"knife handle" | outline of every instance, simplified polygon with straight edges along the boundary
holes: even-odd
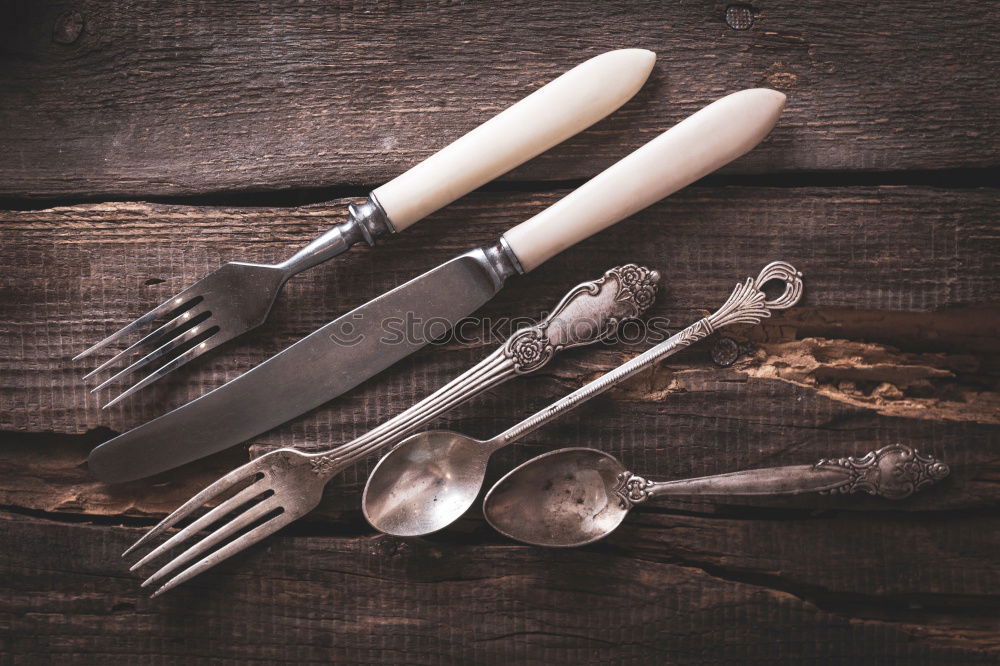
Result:
[[[762,88],[745,90],[728,95],[700,110],[599,174],[553,205],[505,233],[504,238],[526,272],[532,270],[556,254],[669,195],[749,151],[761,141],[775,125],[785,103],[785,94]]]
[[[374,190],[372,194],[384,210],[394,229],[399,232],[431,213],[588,127],[617,109],[633,96],[647,79],[655,60],[655,53],[642,49],[622,49],[608,52],[590,59],[570,70],[389,182]]]

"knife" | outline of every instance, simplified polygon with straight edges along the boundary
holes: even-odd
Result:
[[[644,49],[624,49],[601,54],[575,67],[370,194],[363,204],[349,206],[348,217],[283,262],[272,264],[229,262],[76,356],[76,361],[114,342],[159,324],[154,330],[87,373],[85,379],[103,372],[136,354],[141,356],[91,390],[95,392],[159,363],[157,367],[110,400],[105,408],[121,401],[197,357],[264,323],[285,282],[296,274],[339,255],[362,240],[373,246],[377,237],[409,227],[422,218],[600,120],[630,99],[648,79],[656,54]]]
[[[732,94],[707,106],[615,164],[545,210],[503,234],[496,243],[467,252],[345,314],[246,373],[191,402],[96,447],[88,458],[91,472],[107,482],[123,482],[159,473],[237,444],[281,424],[342,394],[430,342],[413,335],[399,336],[387,323],[411,320],[458,322],[491,299],[511,276],[529,272],[559,252],[646,207],[749,151],[771,131],[784,107],[785,95],[771,89],[751,89]]]

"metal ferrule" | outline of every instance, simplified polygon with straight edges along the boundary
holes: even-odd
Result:
[[[348,219],[338,224],[304,247],[293,256],[276,266],[286,271],[289,277],[343,253],[356,243],[363,241],[373,247],[377,238],[395,231],[384,210],[371,193],[361,205],[350,204],[348,208]]]
[[[350,217],[347,223],[356,225],[359,231],[366,242],[371,246],[375,246],[375,239],[388,234],[395,233],[396,230],[384,209],[378,201],[373,191],[361,205],[350,204],[348,208]]]
[[[501,286],[511,276],[525,274],[525,272],[517,257],[505,239],[501,236],[497,243],[481,248],[489,265]]]

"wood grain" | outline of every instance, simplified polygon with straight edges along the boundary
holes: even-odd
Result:
[[[984,3],[763,1],[731,8],[729,2],[325,2],[321,0],[125,2],[0,0],[0,207],[0,226],[0,663],[343,663],[992,664],[1000,660],[1000,577],[997,510],[1000,505],[1000,328],[996,167],[1000,162],[1000,128],[995,121],[1000,39]],[[650,477],[666,479],[858,454],[899,441],[948,460],[953,474],[943,485],[899,503],[839,496],[713,501],[674,498],[637,509],[611,538],[583,549],[560,551],[518,546],[494,534],[474,510],[450,529],[423,540],[376,536],[358,512],[358,496],[373,459],[338,477],[316,511],[273,538],[153,602],[118,555],[148,527],[203,486],[252,456],[285,445],[314,449],[349,440],[405,408],[484,356],[499,340],[435,344],[331,403],[246,443],[154,479],[109,487],[92,479],[84,462],[91,447],[238,375],[351,307],[507,229],[714,98],[752,85],[775,87],[790,97],[782,122],[764,144],[711,179],[562,254],[509,286],[477,315],[537,317],[573,285],[629,260],[658,268],[667,281],[652,314],[679,328],[721,302],[733,284],[775,258],[791,261],[805,273],[805,302],[756,328],[728,332],[754,349],[726,370],[712,364],[708,339],[497,455],[487,483],[532,455],[561,446],[595,445]],[[588,56],[621,46],[653,49],[659,62],[645,88],[614,116],[374,249],[358,248],[289,282],[267,324],[109,412],[79,378],[92,363],[72,363],[75,353],[227,260],[282,260],[342,215],[346,205]],[[540,374],[515,380],[433,422],[475,436],[490,436],[647,347],[634,344],[568,351]],[[746,31],[727,26],[726,11],[741,12]]]
[[[469,248],[492,241],[507,228],[558,199],[563,192],[540,194],[481,194],[465,200],[374,249],[357,248],[338,259],[296,277],[288,284],[267,324],[239,342],[190,365],[139,399],[105,413],[99,409],[103,396],[89,395],[79,377],[99,359],[72,363],[75,354],[228,260],[278,261],[344,215],[346,201],[294,209],[239,209],[130,204],[106,204],[6,213],[0,231],[0,260],[8,267],[6,286],[9,296],[1,306],[0,362],[6,370],[0,392],[0,429],[78,433],[101,426],[120,431],[190,399],[264,359],[347,310]],[[757,273],[764,264],[780,258],[799,266],[806,276],[807,306],[900,312],[930,312],[995,303],[999,283],[992,260],[1000,243],[992,217],[998,198],[993,190],[953,193],[923,188],[854,188],[847,194],[835,189],[693,188],[564,253],[529,276],[513,280],[479,315],[494,321],[505,316],[538,317],[576,282],[596,277],[612,266],[633,261],[656,268],[664,274],[664,290],[653,314],[676,328],[693,321],[693,310],[717,308],[736,281]],[[457,349],[424,349],[412,363],[389,369],[366,399],[378,399],[380,413],[408,403],[420,386],[435,385],[479,359],[486,346],[481,343]],[[464,233],[458,238],[451,231],[460,225]]]
[[[652,474],[677,477],[859,453],[899,440],[950,459],[958,471],[951,492],[926,504],[967,507],[993,505],[996,492],[974,470],[993,469],[997,429],[996,350],[996,233],[991,217],[998,195],[992,190],[949,192],[925,188],[726,188],[693,188],[558,257],[535,273],[511,282],[479,315],[496,321],[505,316],[538,317],[574,283],[631,260],[657,268],[666,276],[659,302],[651,313],[675,330],[723,301],[732,284],[777,257],[790,260],[806,274],[806,304],[755,329],[734,334],[754,338],[759,352],[723,372],[710,363],[710,340],[533,436],[531,445],[500,455],[498,471],[548,447],[593,442]],[[108,489],[87,476],[83,459],[94,444],[180,404],[253,366],[348,308],[471,246],[492,239],[511,223],[556,200],[555,194],[477,194],[374,250],[358,249],[292,280],[265,327],[173,374],[121,407],[103,412],[79,376],[91,363],[71,363],[74,353],[227,259],[278,260],[344,213],[345,201],[293,209],[210,208],[140,204],[100,204],[4,214],[0,260],[18,268],[6,286],[11,297],[0,315],[4,328],[0,427],[8,431],[6,503],[45,511],[160,514],[220,471],[246,457],[246,446],[159,478],[154,491],[144,481]],[[255,453],[283,445],[315,449],[350,440],[400,411],[482,358],[498,340],[430,346],[326,406],[254,439]],[[646,347],[637,345],[571,351],[539,375],[516,380],[435,422],[477,436],[490,435]],[[349,471],[334,483],[325,515],[356,511],[356,496],[371,462]],[[30,444],[17,432],[53,433],[50,444]],[[42,468],[37,446],[51,446],[63,452]],[[458,240],[448,231],[461,223],[468,235]],[[843,507],[867,509],[866,503],[846,502]]]
[[[760,3],[750,30],[733,30],[724,22],[726,3],[640,1],[541,3],[524,0],[505,3],[368,3],[285,0],[250,6],[237,0],[105,3],[93,0],[42,3],[7,1],[0,75],[0,196],[42,198],[136,197],[381,184],[582,60],[611,48],[642,47],[658,52],[658,64],[644,90],[620,112],[506,177],[519,182],[587,178],[718,96],[745,87],[768,86],[787,92],[790,102],[779,126],[767,142],[726,170],[731,173],[846,170],[886,171],[995,166],[1000,160],[1000,129],[994,121],[1000,41],[980,2],[915,0],[905,3],[790,1]],[[66,11],[78,12],[83,30],[69,44],[57,26]]]
[[[555,447],[585,444],[605,449],[650,477],[667,479],[856,454],[899,441],[946,459],[954,471],[945,485],[897,504],[861,497],[760,498],[722,502],[676,498],[636,510],[619,532],[601,544],[570,552],[515,546],[493,534],[474,510],[454,527],[425,541],[375,537],[358,512],[358,495],[374,459],[362,462],[334,481],[318,510],[286,531],[164,598],[149,602],[118,555],[149,523],[249,456],[246,444],[150,480],[107,487],[87,474],[85,456],[99,442],[235,376],[344,310],[505,229],[565,192],[477,193],[373,250],[359,248],[290,282],[267,325],[111,411],[101,412],[79,376],[88,365],[69,362],[75,352],[227,259],[279,260],[344,213],[347,200],[291,209],[109,203],[0,214],[0,262],[7,266],[0,303],[0,538],[5,635],[0,651],[21,661],[318,661],[436,663],[551,663],[847,661],[854,663],[990,663],[999,653],[995,511],[1000,502],[997,348],[995,191],[918,188],[697,188],[679,194],[512,282],[480,315],[537,317],[573,284],[619,263],[636,260],[661,270],[666,280],[653,315],[680,327],[725,298],[732,283],[777,257],[792,261],[806,274],[806,303],[756,329],[731,332],[757,349],[725,371],[710,363],[710,339],[495,456],[486,485],[518,462]],[[429,347],[332,403],[252,441],[251,456],[281,445],[316,448],[357,437],[483,357],[496,341]],[[454,410],[433,425],[489,436],[643,349],[637,345],[570,351],[539,375],[520,379]]]
[[[0,588],[10,615],[7,647],[23,661],[78,660],[108,664],[182,660],[190,664],[217,660],[312,663],[625,663],[747,663],[804,662],[889,663],[902,655],[908,664],[995,663],[998,653],[996,616],[976,612],[994,606],[998,581],[992,555],[998,543],[988,521],[970,516],[910,519],[890,513],[871,513],[863,521],[839,516],[762,519],[752,522],[644,513],[607,542],[581,549],[547,550],[494,542],[482,530],[457,538],[406,541],[387,537],[349,538],[300,534],[274,539],[164,597],[149,601],[123,571],[117,554],[142,532],[136,529],[52,522],[3,514],[0,520],[0,542],[6,554]],[[886,563],[883,546],[896,542],[922,553]],[[891,566],[884,583],[871,573]],[[985,532],[975,545],[968,535]]]

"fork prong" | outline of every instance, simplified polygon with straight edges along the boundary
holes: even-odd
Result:
[[[112,357],[84,375],[83,379],[87,379],[114,365],[137,349],[155,344],[160,340],[180,327],[185,325],[194,320],[199,324],[203,322],[209,314],[205,305],[197,306],[193,305],[188,309],[182,312],[147,335],[125,349],[120,351]]]
[[[122,554],[123,558],[134,550],[158,536],[219,494],[230,488],[234,485],[262,471],[267,463],[268,454],[243,465],[220,478],[195,495],[155,526]]]
[[[276,509],[282,508],[278,496],[272,496],[253,506],[193,544],[187,549],[168,562],[142,583],[140,587],[146,587],[160,580],[212,547]]]
[[[134,571],[155,559],[163,553],[175,547],[192,535],[197,533],[202,529],[212,524],[247,502],[268,491],[270,488],[259,486],[259,481],[255,481],[241,491],[220,504],[175,534],[129,568]]]
[[[154,598],[173,588],[260,541],[290,523],[296,518],[293,514],[286,512],[273,517],[222,548],[201,560],[166,582],[150,596]]]
[[[198,324],[180,334],[120,371],[97,386],[91,389],[91,393],[97,392],[124,376],[133,372],[157,360],[187,342],[206,332],[210,327],[204,324]]]
[[[74,357],[74,361],[81,359],[136,330],[143,328],[155,320],[184,305],[192,300],[189,287],[157,306],[151,310]]]
[[[102,409],[106,409],[123,400],[129,396],[161,378],[170,372],[192,360],[203,353],[226,341],[228,337],[221,336],[216,332],[192,348],[179,355],[124,391],[119,395],[104,405]]]

